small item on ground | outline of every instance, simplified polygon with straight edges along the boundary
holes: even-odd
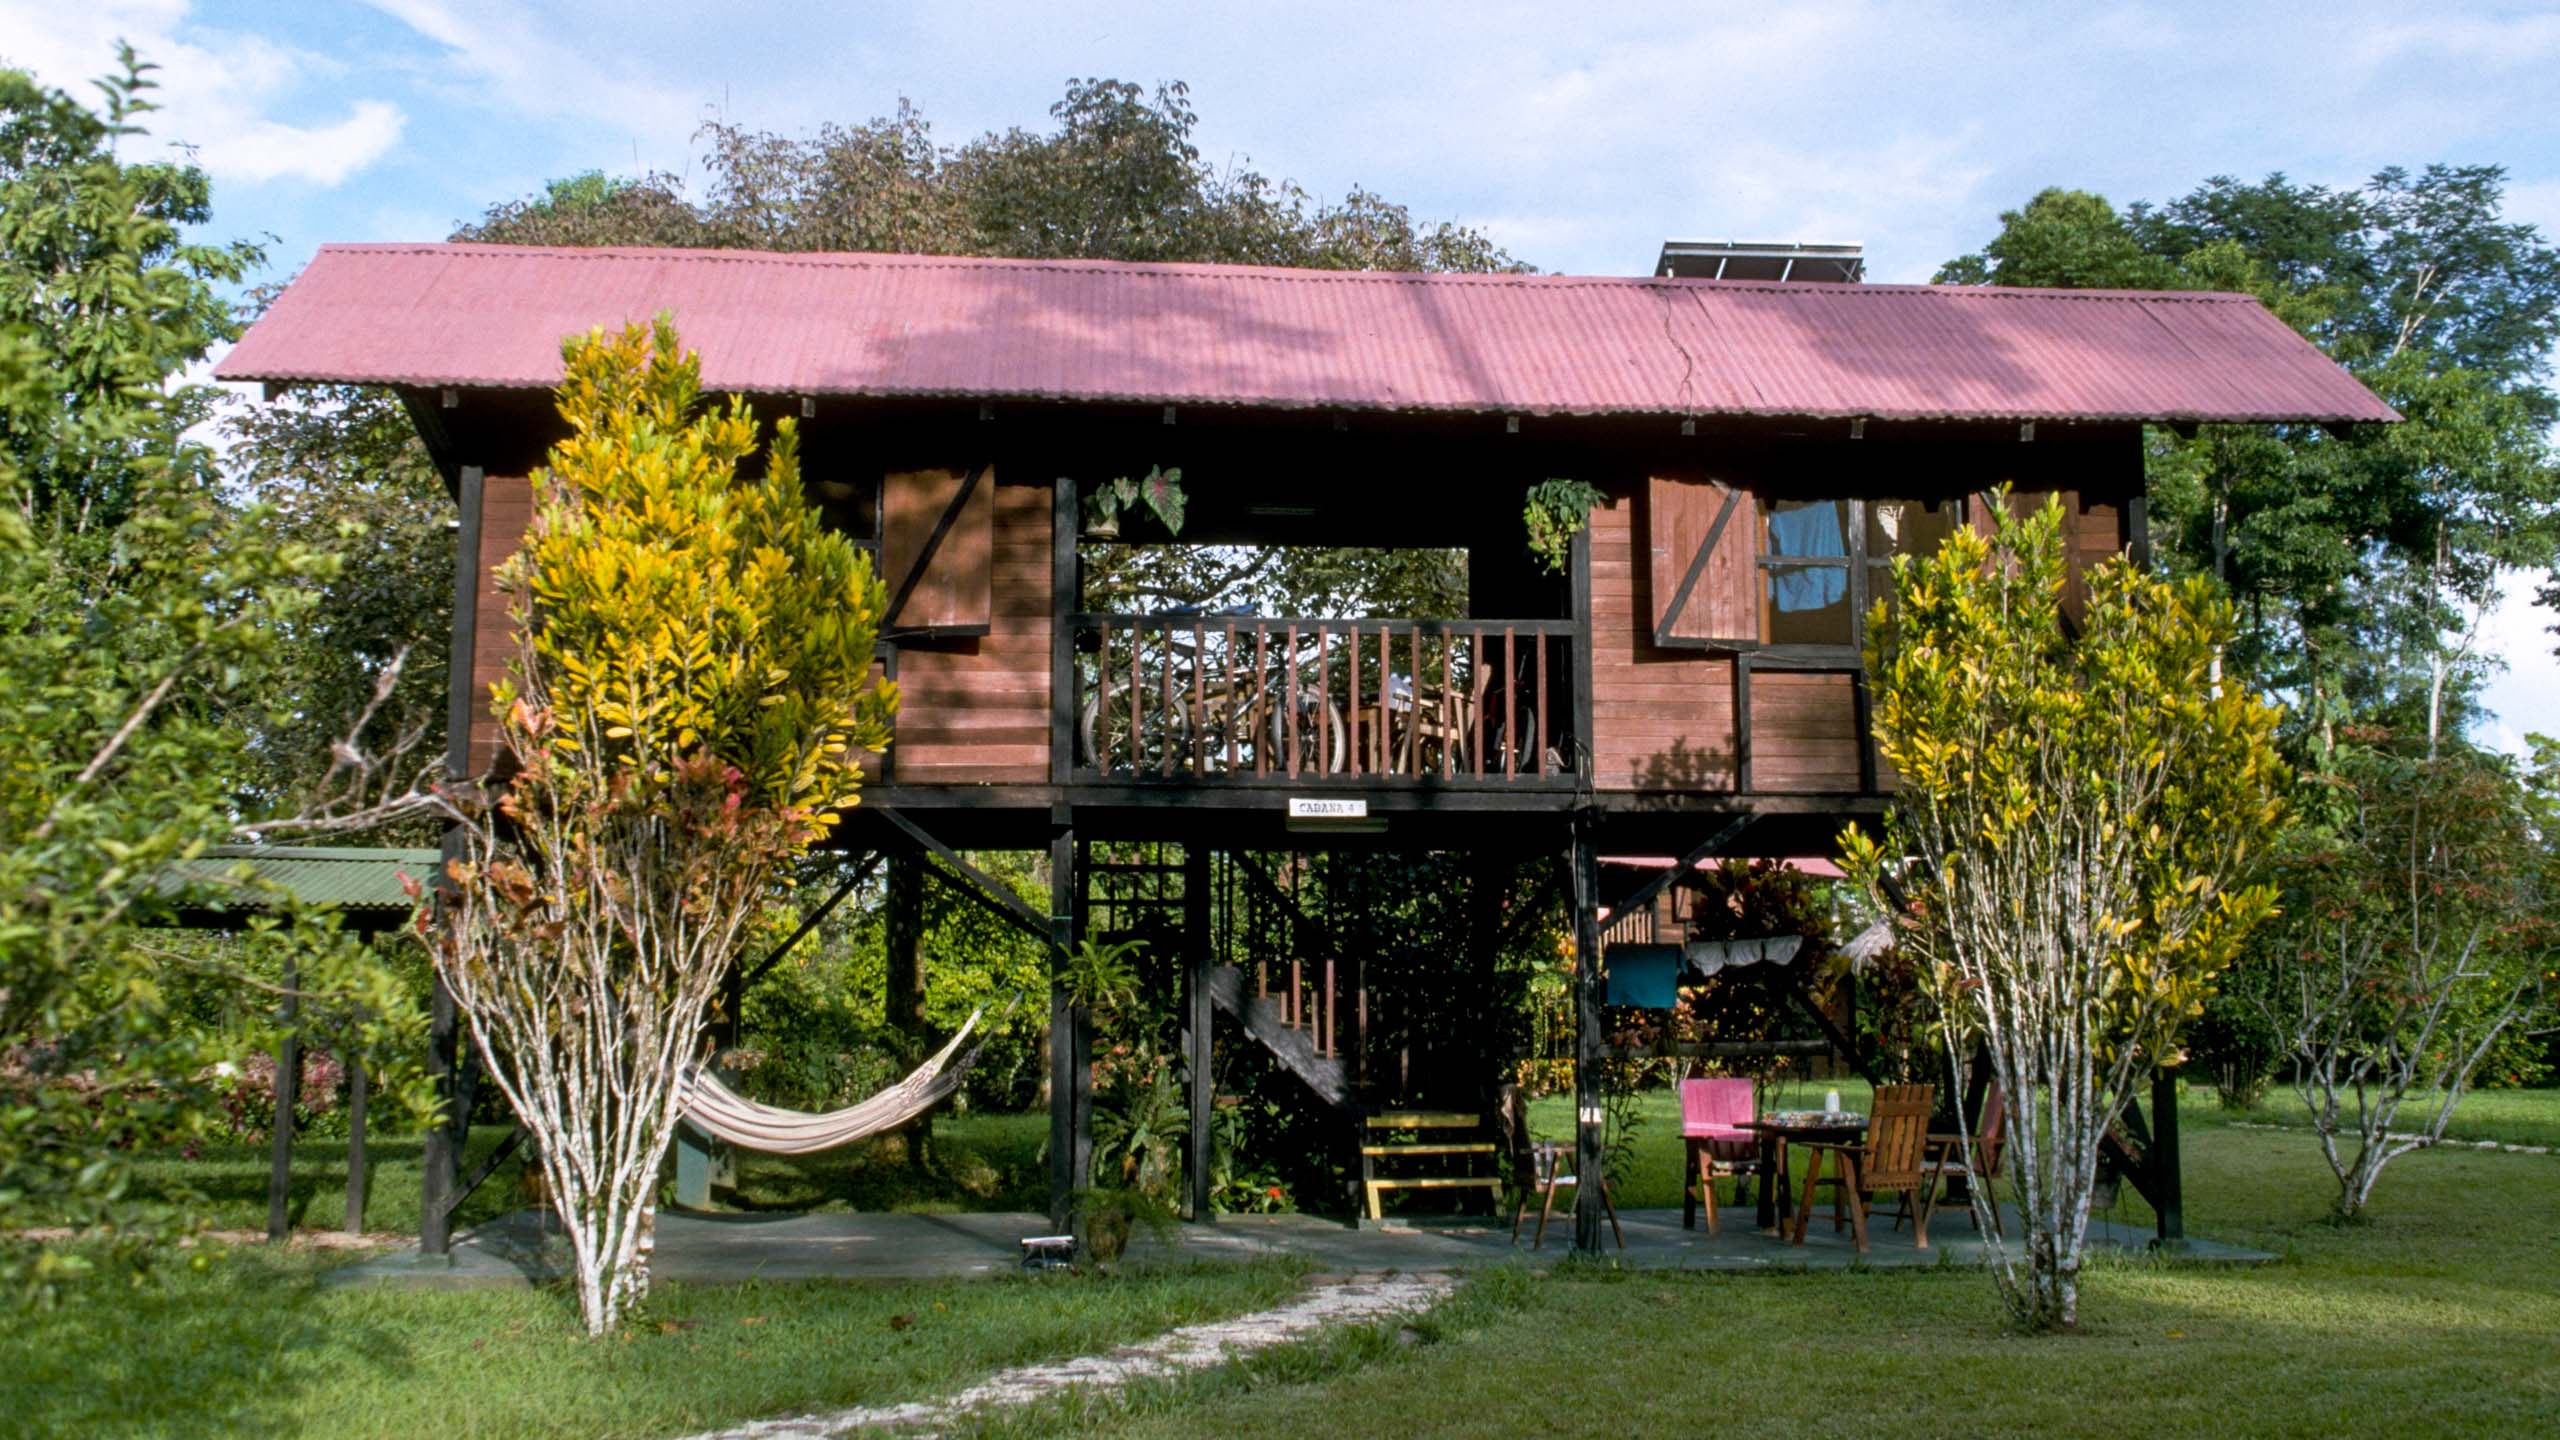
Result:
[[[1075,1238],[1072,1234],[1025,1237],[1020,1241],[1022,1269],[1035,1272],[1067,1268],[1072,1264],[1075,1250]]]

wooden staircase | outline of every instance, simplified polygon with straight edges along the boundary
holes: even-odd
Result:
[[[1208,971],[1208,990],[1214,1005],[1236,1019],[1248,1034],[1318,1097],[1337,1109],[1356,1110],[1352,1080],[1341,1056],[1323,1052],[1317,1027],[1302,1022],[1305,1011],[1283,996],[1252,993],[1240,968],[1220,965]]]

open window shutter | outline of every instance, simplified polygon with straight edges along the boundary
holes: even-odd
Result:
[[[1756,503],[1748,492],[1719,482],[1655,477],[1650,481],[1648,508],[1653,630],[1656,645],[1681,648],[1748,649],[1759,645]]]
[[[932,469],[889,473],[883,481],[882,573],[891,601],[885,628],[900,632],[960,635],[986,633],[992,617],[992,554],[994,478],[988,465],[966,469]]]

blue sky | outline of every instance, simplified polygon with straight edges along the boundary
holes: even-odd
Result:
[[[2095,189],[2118,201],[2175,196],[2215,173],[2352,184],[2385,164],[2498,162],[2511,170],[2510,215],[2560,230],[2560,7],[2432,3],[2022,5],[1899,3],[1544,3],[1030,4],[732,0],[723,6],[427,0],[86,0],[0,0],[0,58],[68,86],[103,72],[120,35],[166,66],[158,137],[189,140],[215,178],[218,232],[273,235],[271,276],[285,278],[324,240],[437,239],[490,204],[584,169],[690,171],[694,130],[711,114],[785,132],[883,114],[911,98],[948,142],[1003,126],[1039,127],[1070,75],[1190,83],[1205,157],[1243,162],[1329,195],[1363,184],[1434,218],[1477,224],[1541,268],[1641,274],[1665,235],[1861,241],[1876,280],[1916,280],[1990,235],[1998,212],[2051,183]],[[2482,635],[2512,666],[2490,693],[2498,740],[2560,727],[2560,669],[2520,586]]]

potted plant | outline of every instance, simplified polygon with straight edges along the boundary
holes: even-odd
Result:
[[[1606,498],[1594,485],[1574,479],[1552,478],[1529,487],[1524,502],[1524,519],[1530,551],[1552,571],[1562,574],[1568,563],[1572,538],[1585,528],[1590,510],[1604,503]]]
[[[1139,1189],[1112,1187],[1079,1192],[1076,1211],[1081,1244],[1086,1254],[1099,1265],[1119,1262],[1136,1227],[1143,1224],[1160,1242],[1171,1237],[1175,1215],[1164,1202]]]
[[[1097,487],[1086,499],[1086,535],[1107,540],[1119,536],[1121,516],[1144,504],[1162,522],[1170,534],[1179,535],[1184,520],[1186,499],[1179,468],[1152,467],[1143,479],[1120,476]]]

